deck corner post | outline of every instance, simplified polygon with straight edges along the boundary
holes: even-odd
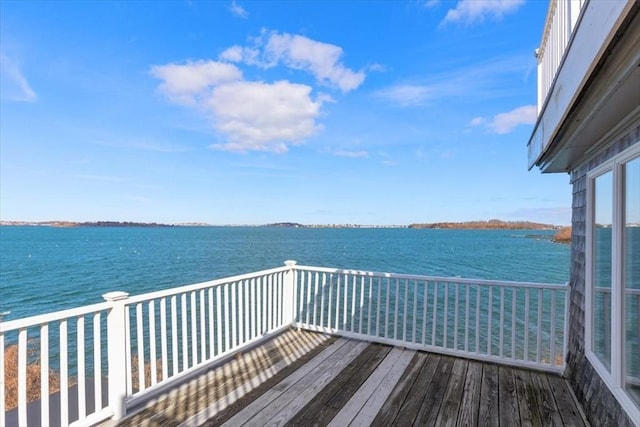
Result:
[[[111,306],[107,316],[107,326],[108,392],[109,406],[113,411],[112,419],[116,421],[122,419],[126,412],[125,400],[127,391],[127,368],[128,362],[126,358],[126,338],[128,331],[126,331],[126,314],[125,307],[129,294],[125,292],[117,291],[101,295]]]
[[[295,317],[294,313],[295,307],[295,265],[298,263],[294,260],[287,260],[284,265],[288,267],[284,279],[283,300],[283,315],[283,325],[292,325],[295,321]]]

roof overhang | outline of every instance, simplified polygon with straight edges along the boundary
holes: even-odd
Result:
[[[529,168],[538,165],[543,172],[567,172],[577,165],[587,153],[595,150],[598,142],[621,122],[640,114],[640,26],[639,7],[637,2],[601,2],[591,1],[586,7],[574,31],[571,42],[541,111],[528,144],[529,156]]]

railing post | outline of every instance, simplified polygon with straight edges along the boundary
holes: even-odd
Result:
[[[298,263],[294,260],[288,260],[284,263],[289,268],[285,274],[284,280],[283,299],[283,322],[285,325],[289,325],[293,323],[295,319],[295,313],[294,315],[296,290],[295,281],[295,273],[294,266]]]
[[[126,356],[126,334],[125,303],[128,298],[129,294],[125,292],[115,291],[103,295],[103,297],[111,306],[107,318],[108,376],[108,390],[109,406],[113,411],[113,420],[120,420],[126,414],[125,400],[127,388],[127,368],[128,362]]]

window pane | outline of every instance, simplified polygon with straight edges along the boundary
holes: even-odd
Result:
[[[624,332],[626,377],[625,378],[625,388],[632,399],[640,408],[640,295],[640,157],[626,163],[625,169],[624,250],[624,257],[625,311],[625,328]]]
[[[609,371],[611,364],[611,291],[612,269],[612,210],[613,206],[612,191],[612,171],[595,178],[595,213],[593,233],[593,256],[594,254],[592,325],[593,337],[592,347],[594,352]]]

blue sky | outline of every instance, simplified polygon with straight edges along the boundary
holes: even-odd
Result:
[[[233,2],[0,1],[0,219],[5,220],[106,220],[174,223],[253,224],[288,221],[310,224],[341,223],[378,224],[499,219],[570,223],[570,188],[567,174],[546,175],[527,169],[526,146],[536,115],[536,64],[533,52],[539,43],[548,3],[542,1],[496,0],[357,2],[271,2],[238,0]]]

